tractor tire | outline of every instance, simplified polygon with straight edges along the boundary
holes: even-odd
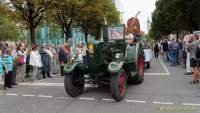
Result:
[[[135,65],[136,65],[136,70],[133,71],[137,73],[136,74],[132,76],[129,76],[128,79],[128,83],[131,84],[139,84],[143,82],[144,78],[144,71],[145,67],[144,58],[144,53],[143,49],[141,45],[140,44],[138,48],[136,49],[138,49],[137,52],[139,53],[137,53]]]
[[[84,82],[85,82],[84,78],[84,74],[81,70],[77,69],[76,68],[73,72],[67,75],[65,75],[64,80],[64,86],[67,94],[68,94],[73,97],[76,97],[80,95],[80,93],[81,95],[84,89]]]
[[[141,49],[140,47],[138,52],[136,66],[137,64],[137,74],[136,78],[134,82],[136,84],[141,84],[143,82],[144,78],[144,70],[145,66],[144,59],[144,53],[142,47]]]
[[[113,98],[118,102],[122,100],[123,100],[124,96],[125,97],[127,90],[127,78],[126,73],[123,68],[122,70],[121,68],[120,72],[116,73],[115,75],[111,75],[110,86],[111,93]]]

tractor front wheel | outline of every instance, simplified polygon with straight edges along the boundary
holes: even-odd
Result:
[[[126,73],[123,68],[122,70],[121,68],[120,72],[116,73],[116,75],[111,75],[110,86],[112,96],[116,101],[120,101],[123,100],[124,96],[125,97],[127,89],[127,78]]]
[[[84,82],[85,82],[84,78],[84,74],[81,70],[77,69],[76,68],[73,72],[67,75],[65,75],[64,84],[65,89],[67,94],[68,94],[73,97],[76,97],[82,93],[84,88]]]

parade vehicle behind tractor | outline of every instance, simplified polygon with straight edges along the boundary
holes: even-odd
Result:
[[[131,44],[127,44],[125,40],[124,33],[125,26],[123,24],[118,26],[103,26],[102,30],[103,32],[102,38],[100,41],[90,42],[85,42],[87,46],[87,62],[77,60],[78,56],[77,55],[73,55],[71,63],[65,65],[64,69],[65,75],[64,84],[66,92],[71,96],[74,97],[78,96],[83,93],[84,89],[84,85],[87,83],[91,84],[106,85],[110,87],[110,91],[113,98],[117,101],[121,101],[125,97],[127,90],[127,84],[128,82],[136,84],[142,83],[144,79],[144,56],[142,44],[136,42]]]

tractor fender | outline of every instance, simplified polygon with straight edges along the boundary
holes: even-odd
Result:
[[[111,62],[108,66],[108,72],[112,73],[110,74],[117,73],[121,70],[122,67],[123,69],[124,62],[120,61],[122,62]]]
[[[85,72],[86,68],[86,67],[83,63],[79,62],[73,62],[75,63],[66,64],[63,69],[64,73],[67,74],[68,74],[74,71],[75,69],[76,68],[77,68]]]

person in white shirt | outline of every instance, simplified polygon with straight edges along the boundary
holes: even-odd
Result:
[[[33,66],[32,80],[34,81],[38,79],[38,75],[39,67],[40,69],[43,65],[42,66],[41,56],[38,50],[38,46],[36,44],[35,47],[34,45],[30,54],[30,60],[29,64],[32,66]]]
[[[79,43],[76,48],[77,57],[78,61],[83,62],[83,47],[81,43]]]

